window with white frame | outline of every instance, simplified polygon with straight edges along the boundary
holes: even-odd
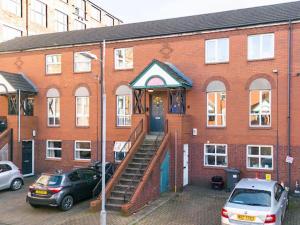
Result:
[[[73,26],[73,30],[85,30],[86,28],[86,24],[77,20],[74,20]]]
[[[101,21],[101,10],[97,8],[94,6],[92,6],[91,9],[91,17],[97,21]]]
[[[131,146],[131,142],[117,141],[114,144],[114,153],[115,161],[116,163],[120,163],[126,156],[126,155],[128,152]]]
[[[84,55],[80,52],[76,52],[75,54],[74,52],[74,72],[90,72],[91,70],[91,58],[88,57]]]
[[[207,87],[207,126],[210,127],[222,127],[226,126],[226,88],[224,83],[220,81],[211,81]]]
[[[3,9],[20,17],[22,16],[22,5],[21,0],[5,0],[5,1],[3,0],[2,3],[2,5]]]
[[[56,30],[57,32],[61,32],[68,31],[68,15],[58,10],[56,10]]]
[[[61,73],[61,54],[52,54],[50,55],[46,55],[46,74],[57,74]]]
[[[248,36],[248,60],[256,60],[263,59],[274,58],[275,51],[274,50],[274,33],[270,33],[268,34],[264,34],[252,35]]]
[[[205,40],[205,62],[208,63],[219,63],[228,62],[229,60],[229,39],[227,38],[223,38],[219,39]]]
[[[114,18],[109,15],[106,14],[105,17],[105,25],[108,26],[114,26]]]
[[[205,144],[204,147],[204,165],[207,166],[226,167],[228,166],[227,146],[226,144]]]
[[[46,27],[47,25],[47,5],[44,3],[38,0],[32,0],[31,3],[31,21]]]
[[[91,160],[91,142],[89,141],[75,141],[75,160]]]
[[[250,86],[250,109],[249,122],[251,127],[270,127],[271,125],[271,85],[268,80],[267,80],[263,78],[260,78],[253,81]]]
[[[62,157],[62,142],[60,141],[47,140],[46,147],[46,158],[53,159],[61,159]]]
[[[47,108],[48,122],[48,126],[59,126],[60,124],[60,95],[57,89],[53,88],[51,89],[49,89],[47,93]]]
[[[115,49],[115,69],[129,69],[133,68],[133,48],[123,48],[119,49]]]
[[[2,40],[5,41],[18,37],[21,37],[22,35],[22,31],[11,27],[9,26],[3,25],[2,28]]]
[[[76,100],[76,126],[89,126],[89,97],[90,95],[88,89],[85,87],[80,87],[76,90],[75,94]]]
[[[132,91],[129,87],[125,85],[121,85],[117,90],[116,92],[117,102],[117,126],[121,126],[119,127],[126,126],[131,126],[131,114],[132,114],[131,110],[132,104],[131,105],[132,97]]]
[[[86,10],[86,4],[85,0],[75,0],[74,4],[75,10],[75,14],[82,18],[85,18]]]
[[[254,145],[251,145],[247,146],[247,168],[260,169],[265,169],[269,170],[273,169],[273,146],[264,146]]]

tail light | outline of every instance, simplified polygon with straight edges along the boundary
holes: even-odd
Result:
[[[274,215],[267,215],[264,223],[275,223],[276,221],[276,215],[272,214]]]
[[[230,218],[228,216],[228,211],[225,209],[223,207],[221,213],[222,217],[226,218]]]
[[[58,193],[64,188],[62,187],[49,187],[48,190],[54,194]]]
[[[34,191],[34,188],[31,184],[29,187],[29,191],[32,192]]]

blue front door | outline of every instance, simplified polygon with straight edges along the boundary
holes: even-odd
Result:
[[[163,99],[161,95],[162,94],[158,94],[154,93],[156,94],[151,95],[150,100],[150,131],[153,132],[163,132],[164,128],[164,114]]]
[[[163,161],[160,168],[160,193],[166,192],[169,191],[169,171],[170,159],[170,155],[169,151],[168,151],[165,156],[164,160]]]

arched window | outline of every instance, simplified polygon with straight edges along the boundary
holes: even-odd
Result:
[[[226,126],[226,87],[224,83],[220,81],[216,80],[209,83],[206,90],[207,94],[207,126],[210,127],[222,127]]]
[[[263,78],[258,78],[251,83],[249,88],[250,94],[250,109],[249,122],[250,126],[255,127],[270,127],[271,125],[271,85],[269,81]]]
[[[75,93],[76,103],[76,126],[89,126],[89,98],[90,94],[88,89],[85,87],[78,87]]]
[[[131,124],[131,118],[132,110],[131,112],[132,104],[132,90],[126,85],[122,85],[118,87],[116,91],[117,105],[117,126],[130,126]]]
[[[60,124],[60,94],[58,90],[54,88],[52,88],[47,91],[47,108],[48,122],[48,126],[59,126]]]

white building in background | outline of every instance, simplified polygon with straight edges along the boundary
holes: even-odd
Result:
[[[67,31],[97,27],[110,26],[114,26],[123,23],[121,20],[106,11],[94,2],[87,0],[0,0],[0,42],[8,40],[16,37],[47,33]]]

